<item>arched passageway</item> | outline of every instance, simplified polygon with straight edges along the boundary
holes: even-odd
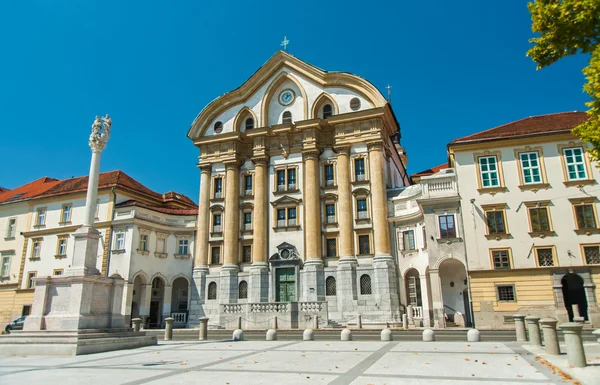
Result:
[[[575,312],[579,311],[579,316],[583,317],[587,322],[588,318],[588,306],[585,292],[583,279],[580,275],[573,273],[568,273],[561,280],[564,303],[569,317],[569,321],[573,321],[577,315]]]
[[[469,326],[472,324],[471,319],[471,315],[468,296],[467,276],[466,269],[463,263],[456,259],[449,259],[442,262],[439,268],[439,275],[441,283],[444,312],[447,326]]]

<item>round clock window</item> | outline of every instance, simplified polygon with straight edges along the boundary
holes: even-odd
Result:
[[[287,106],[293,103],[293,102],[295,98],[295,94],[293,90],[289,89],[284,89],[279,95],[279,103],[282,105]]]

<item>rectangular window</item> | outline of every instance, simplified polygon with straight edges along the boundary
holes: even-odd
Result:
[[[337,255],[336,238],[329,238],[327,239],[326,240],[326,256],[329,257],[334,257]]]
[[[439,218],[440,238],[444,239],[447,238],[456,238],[456,231],[455,226],[454,215],[440,215]]]
[[[355,159],[354,163],[355,167],[355,180],[358,181],[364,181],[366,177],[365,170],[365,162],[363,158],[359,158],[361,159]]]
[[[251,212],[247,212],[243,214],[244,216],[244,230],[252,230],[252,214]]]
[[[157,237],[156,246],[156,252],[159,253],[165,253],[165,239],[161,237]]]
[[[287,212],[288,216],[288,226],[296,226],[296,208],[288,208]]]
[[[214,214],[213,217],[213,232],[218,233],[222,232],[221,231],[221,214]]]
[[[251,246],[249,245],[243,245],[242,250],[242,262],[246,263],[250,263],[252,259]]]
[[[358,199],[357,202],[357,215],[358,219],[361,219],[368,218],[367,207],[367,203],[366,199]]]
[[[34,241],[33,242],[32,249],[32,253],[31,258],[36,259],[40,258],[41,252],[41,240],[36,240]]]
[[[534,152],[519,153],[524,184],[533,184],[542,182],[541,173],[541,168],[540,168],[538,152],[534,150]]]
[[[211,252],[211,264],[219,264],[220,262],[220,247],[218,246],[214,246],[216,247],[212,247]]]
[[[594,209],[592,204],[584,204],[575,206],[576,217],[578,229],[594,229],[597,227],[595,218]]]
[[[6,234],[6,238],[14,238],[16,234],[16,218],[12,218],[8,219],[8,224]]]
[[[35,272],[30,272],[28,273],[27,288],[31,288],[30,289],[35,287],[35,278],[37,273]]]
[[[532,232],[544,232],[551,231],[548,213],[548,207],[537,207],[535,208],[529,208],[529,212],[531,223]]]
[[[72,206],[70,205],[65,205],[62,210],[61,221],[63,223],[67,223],[71,221],[71,212]]]
[[[214,179],[214,197],[215,199],[219,199],[223,197],[222,192],[223,192],[222,187],[223,189],[222,182],[223,184],[223,179],[219,177]]]
[[[116,250],[124,250],[125,248],[125,233],[123,232],[117,232],[116,235],[116,243],[115,241]]]
[[[488,229],[488,234],[506,234],[506,229],[504,221],[504,211],[486,211],[486,218]]]
[[[2,264],[1,269],[0,276],[4,278],[9,277],[10,257],[7,256],[2,258]]]
[[[56,276],[62,276],[64,272],[64,270],[62,269],[54,269],[53,271],[53,275]]]
[[[37,217],[36,224],[37,226],[41,226],[45,224],[46,210],[47,209],[42,208],[37,210]]]
[[[510,261],[509,250],[505,249],[506,250],[493,250],[492,253],[493,261],[494,265],[494,269],[510,269],[511,265],[510,266]]]
[[[509,301],[513,302],[516,301],[515,289],[514,285],[498,285],[497,287],[498,301]]]
[[[333,223],[336,221],[335,212],[335,205],[333,204],[328,204],[325,206],[326,210],[326,217],[327,223]]]
[[[286,210],[284,209],[278,209],[277,212],[277,226],[280,227],[285,227],[286,225]]]
[[[367,255],[370,254],[370,239],[369,235],[359,235],[358,239],[359,247],[359,254],[363,255]]]
[[[554,266],[554,251],[552,247],[547,247],[549,248],[536,248],[535,251],[538,264],[538,266],[543,267],[547,267]]]
[[[178,249],[178,254],[181,255],[185,255],[189,254],[188,245],[189,245],[189,241],[186,239],[181,239],[179,240]]]
[[[63,237],[58,239],[58,255],[61,256],[65,256],[67,252],[67,238],[65,237]]]
[[[277,170],[277,191],[285,191],[286,182],[285,179],[285,170]]]
[[[287,170],[288,184],[288,190],[295,190],[297,185],[296,176],[296,170],[295,168],[291,168]]]
[[[244,187],[245,195],[247,196],[252,195],[252,175],[245,175],[244,180]]]
[[[326,186],[333,186],[334,184],[334,165],[332,164],[327,164],[324,169],[325,171],[325,182]]]
[[[563,153],[565,161],[565,165],[567,172],[568,180],[582,180],[587,179],[587,173],[584,156],[584,149],[581,147],[576,147],[572,148],[567,148],[563,149]]]
[[[497,161],[497,156],[488,156],[484,157],[478,157],[482,187],[496,187],[500,186],[499,176],[498,172]]]
[[[424,226],[422,229],[423,242],[423,246],[426,250],[427,246],[427,238],[426,229]]]
[[[595,265],[600,264],[600,246],[596,245],[592,246],[585,246],[583,247],[586,264],[591,265]]]
[[[415,246],[414,233],[413,229],[408,231],[404,231],[403,234],[403,243],[404,251],[413,250],[415,250]]]
[[[147,251],[148,249],[148,235],[144,234],[141,234],[140,237],[139,249],[143,251]]]

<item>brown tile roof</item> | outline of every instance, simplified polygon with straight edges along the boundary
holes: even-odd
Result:
[[[39,179],[11,190],[0,192],[0,203],[14,202],[33,198],[38,196],[57,185],[60,181],[53,178],[43,177]]]
[[[411,175],[411,178],[432,175],[438,172],[443,169],[449,168],[448,164],[442,164],[422,171]]]
[[[168,214],[179,215],[198,215],[198,210],[197,206],[194,208],[189,208],[185,209],[168,207],[169,206],[153,205],[149,204],[135,200],[129,200],[116,204],[115,206],[117,208],[134,206],[146,208],[155,211]]]
[[[477,133],[453,140],[449,145],[502,139],[523,137],[557,133],[570,132],[576,126],[587,120],[587,114],[584,112],[564,112],[530,117],[519,120],[496,127]]]
[[[0,188],[0,192],[10,191],[9,190],[9,189],[1,187]]]

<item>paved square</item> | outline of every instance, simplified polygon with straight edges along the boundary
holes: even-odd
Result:
[[[67,385],[72,384],[175,384],[192,383],[233,385],[238,384],[390,384],[440,385],[479,384],[565,384],[547,368],[534,359],[534,355],[516,344],[444,342],[388,342],[292,341],[252,342],[213,341],[209,342],[178,342],[162,343],[158,346],[75,357],[40,357],[0,356],[0,383],[4,385],[38,383]]]

